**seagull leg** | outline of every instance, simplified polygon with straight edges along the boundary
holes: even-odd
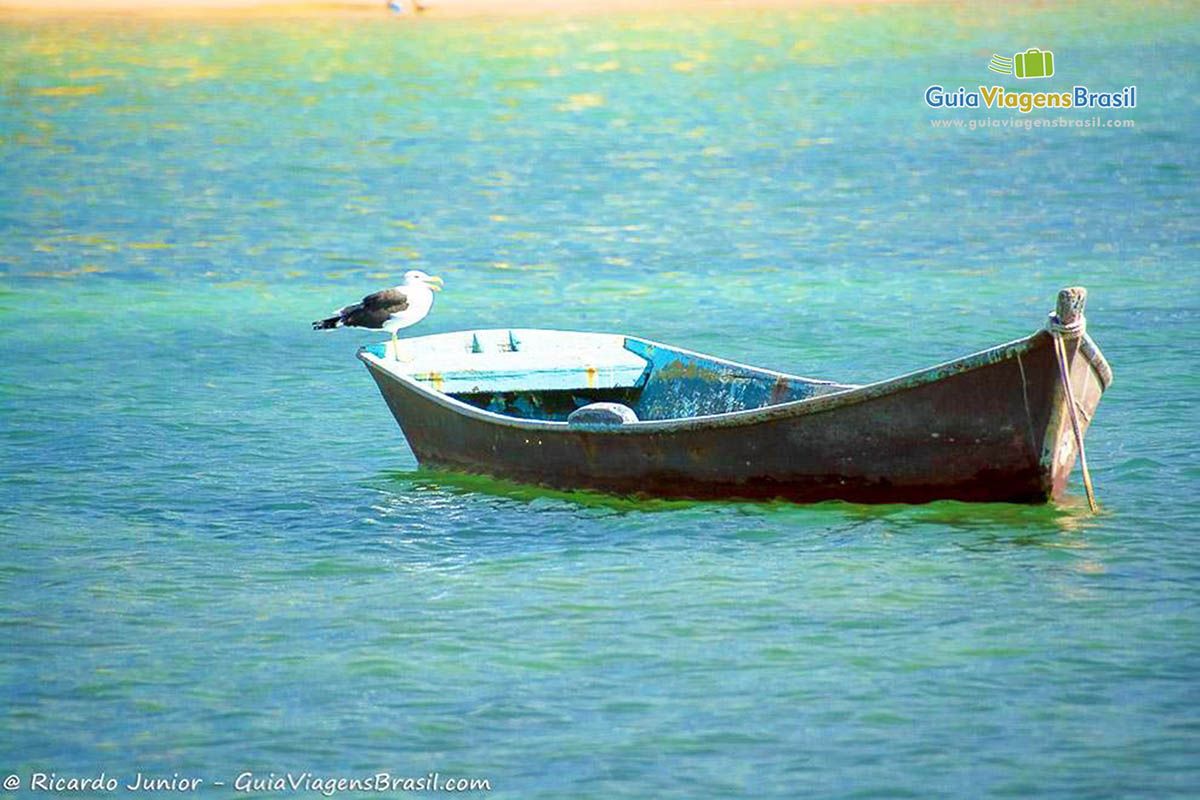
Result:
[[[392,331],[392,347],[393,357],[396,362],[408,363],[412,362],[413,358],[402,355],[399,348],[399,344],[396,332]]]

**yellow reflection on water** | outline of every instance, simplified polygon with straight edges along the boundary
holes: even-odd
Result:
[[[104,86],[97,84],[92,85],[70,85],[34,88],[30,93],[35,96],[66,97],[77,97],[98,94],[104,90]]]

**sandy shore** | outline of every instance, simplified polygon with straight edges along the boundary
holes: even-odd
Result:
[[[392,16],[384,0],[0,0],[0,16],[56,16],[79,14],[134,14],[144,16],[223,17],[288,16]],[[398,0],[405,10],[398,16],[422,19],[488,16],[517,17],[629,12],[724,10],[835,6],[867,6],[920,0],[419,0],[424,9],[415,14],[413,0]]]

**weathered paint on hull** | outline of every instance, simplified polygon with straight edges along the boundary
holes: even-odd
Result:
[[[736,424],[718,418],[681,420],[679,425],[624,426],[608,431],[516,422],[503,424],[456,408],[456,403],[401,379],[363,358],[419,461],[424,465],[485,474],[558,488],[583,488],[615,493],[683,498],[784,499],[803,503],[831,499],[874,503],[895,502],[918,503],[940,499],[1041,503],[1061,496],[1076,455],[1051,335],[1043,331],[1025,340],[972,357],[941,373],[932,370],[895,381],[739,415]],[[1072,382],[1085,421],[1091,418],[1104,386],[1094,362],[1080,352],[1079,338],[1067,342]]]

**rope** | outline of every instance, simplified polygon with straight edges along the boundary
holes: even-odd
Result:
[[[1072,323],[1068,324],[1061,323],[1057,314],[1051,312],[1046,326],[1048,331],[1074,337],[1083,333],[1086,329],[1086,319],[1082,316],[1077,317]]]
[[[1048,327],[1054,341],[1055,352],[1066,397],[1072,426],[1079,457],[1090,509],[1094,513],[1098,511],[1086,458],[1082,433],[1079,422],[1075,399],[1070,383],[1066,360],[1066,348],[1062,337],[1070,328],[1082,329],[1085,323],[1082,318],[1069,326],[1062,326],[1052,318]]]

